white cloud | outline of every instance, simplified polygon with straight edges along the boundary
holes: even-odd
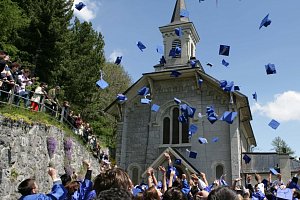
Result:
[[[117,49],[116,50],[112,50],[114,51],[109,55],[109,58],[108,58],[110,62],[115,62],[116,58],[119,56],[123,56],[123,52],[121,50]]]
[[[295,120],[300,121],[300,92],[292,91],[287,91],[280,94],[278,94],[274,95],[274,100],[264,105],[260,105],[259,103],[253,104],[255,105],[251,107],[252,113],[257,112],[262,115],[267,116],[276,120],[283,121],[288,121]]]
[[[81,1],[86,5],[82,10],[78,11],[79,10],[75,9],[75,4],[77,4],[82,0],[75,0],[73,6],[74,11],[74,15],[81,19],[85,21],[90,21],[95,18],[96,18],[96,14],[99,9],[99,7],[103,4],[99,1],[87,0]]]

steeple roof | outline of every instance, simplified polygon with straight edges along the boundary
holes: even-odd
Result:
[[[181,17],[180,14],[181,11],[186,9],[185,2],[184,0],[177,0],[176,4],[174,8],[173,14],[171,19],[171,23],[189,22],[189,18],[187,17]]]

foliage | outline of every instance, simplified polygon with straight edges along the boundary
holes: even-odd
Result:
[[[65,155],[67,159],[67,160],[71,161],[72,157],[72,149],[73,143],[72,139],[68,137],[69,138],[65,138],[64,141],[64,147]]]
[[[52,159],[54,155],[56,150],[57,142],[55,138],[53,137],[48,137],[47,140],[47,148],[50,159]]]
[[[274,150],[278,153],[287,153],[291,155],[293,155],[295,153],[288,145],[283,139],[278,136],[279,137],[276,137],[272,140],[271,145],[273,146],[273,150]]]

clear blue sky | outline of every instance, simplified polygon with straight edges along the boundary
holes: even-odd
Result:
[[[300,79],[299,53],[300,41],[300,0],[283,1],[277,0],[218,0],[218,7],[215,0],[206,0],[200,3],[196,0],[185,0],[187,9],[190,14],[190,19],[194,24],[201,39],[197,47],[196,56],[205,68],[206,73],[220,80],[231,80],[240,86],[242,93],[248,96],[252,112],[253,119],[251,123],[258,145],[255,151],[271,151],[271,140],[278,135],[285,140],[296,153],[300,157]],[[107,60],[113,59],[117,56],[123,56],[122,64],[134,81],[141,77],[142,73],[154,71],[153,66],[159,62],[160,55],[155,51],[156,45],[162,45],[162,37],[158,27],[166,25],[170,22],[176,0],[84,0],[86,7],[80,11],[75,10],[75,15],[82,20],[91,21],[95,29],[103,34],[105,42],[105,52]],[[229,58],[218,55],[219,44],[231,45]],[[274,75],[266,75],[265,65],[269,63],[275,64],[278,73]],[[260,22],[268,13],[272,22],[270,26],[259,29]],[[281,123],[276,131],[267,125],[273,118]],[[142,41],[148,48],[142,53],[136,46],[136,41]],[[220,63],[224,57],[230,64],[227,68]],[[258,95],[257,104],[252,98],[252,94],[256,91]],[[206,61],[215,64],[212,68],[206,67]],[[80,1],[75,0],[75,4]]]

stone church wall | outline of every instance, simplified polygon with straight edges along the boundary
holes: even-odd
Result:
[[[93,178],[99,173],[99,166],[98,162],[87,150],[87,149],[74,138],[68,138],[63,131],[53,126],[49,127],[41,124],[31,125],[25,124],[20,121],[18,122],[12,122],[0,115],[0,200],[12,200],[16,199],[20,196],[17,192],[18,183],[27,178],[34,177],[38,185],[40,192],[48,193],[51,190],[52,182],[47,173],[49,163],[53,164],[57,170],[59,175],[65,174],[64,167],[70,168],[84,175],[82,171],[82,160],[85,159],[91,161],[93,172]],[[49,141],[49,138],[55,139],[56,143],[54,153],[49,155],[47,148],[47,138]],[[64,139],[68,140],[72,147],[66,155],[64,148]],[[51,160],[49,156],[53,157]]]

